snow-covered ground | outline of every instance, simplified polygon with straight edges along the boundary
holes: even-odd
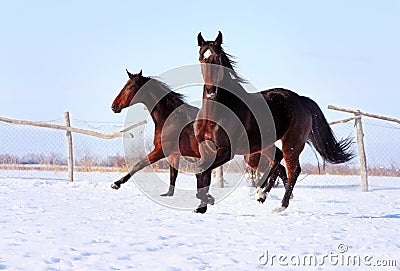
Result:
[[[283,192],[283,187],[273,189],[268,200],[262,206],[255,201],[250,188],[243,181],[236,190],[224,200],[209,208],[207,213],[203,215],[164,207],[145,197],[131,180],[118,191],[112,190],[109,185],[120,177],[122,173],[76,173],[74,184],[65,181],[66,173],[22,171],[0,171],[0,270],[214,270],[279,270],[283,267],[287,270],[343,270],[354,269],[354,263],[357,270],[376,270],[378,265],[393,265],[396,260],[397,267],[380,267],[384,270],[400,270],[400,178],[370,177],[370,192],[359,192],[359,177],[317,176],[308,176],[297,184],[289,208],[282,213],[276,214],[271,212],[280,202]],[[178,177],[178,182],[195,183],[193,176],[182,174]],[[140,172],[134,177],[138,180],[146,176]]]

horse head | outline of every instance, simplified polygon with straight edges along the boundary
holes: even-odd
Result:
[[[142,70],[140,70],[140,72],[136,74],[132,74],[127,70],[126,70],[129,78],[125,85],[116,98],[112,104],[112,108],[113,112],[118,113],[120,113],[123,109],[132,105],[136,103],[140,102],[139,95],[137,95],[139,90],[145,83],[144,77],[142,75]]]
[[[217,90],[216,86],[220,85],[221,81],[223,80],[224,74],[224,66],[223,59],[224,53],[221,46],[222,42],[222,34],[220,31],[217,37],[214,41],[205,41],[203,38],[201,33],[199,33],[197,38],[198,42],[198,46],[200,47],[199,54],[199,60],[201,64],[201,68],[205,85],[207,92],[207,96],[213,96]]]

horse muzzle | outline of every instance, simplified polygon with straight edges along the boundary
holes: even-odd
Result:
[[[119,113],[123,110],[117,105],[112,105],[112,107],[111,108],[114,113]]]

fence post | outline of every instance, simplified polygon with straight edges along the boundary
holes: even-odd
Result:
[[[358,149],[360,168],[361,184],[361,191],[366,192],[368,191],[368,180],[367,167],[365,150],[363,137],[364,137],[362,125],[361,114],[359,113],[355,113],[356,118],[355,119],[355,125],[357,133],[357,137]]]
[[[66,134],[67,148],[68,158],[67,156],[68,166],[68,180],[71,182],[73,182],[73,175],[74,165],[73,152],[72,137],[72,133],[71,131],[67,131]],[[67,112],[64,112],[65,124],[67,127],[71,127],[70,122],[70,118],[68,110]]]
[[[216,187],[220,188],[224,188],[223,170],[223,166],[222,165],[220,166],[215,169],[216,171]]]

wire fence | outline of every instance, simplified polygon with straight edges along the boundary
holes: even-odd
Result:
[[[368,118],[362,118],[368,175],[375,176],[395,176],[400,177],[400,160],[398,154],[400,150],[400,125],[381,120]],[[359,159],[356,141],[356,132],[354,126],[354,121],[348,121],[350,122],[331,125],[331,127],[338,139],[349,137],[353,139],[352,150],[356,155],[353,160],[347,163],[339,165],[330,165],[324,164],[321,157],[315,153],[314,149],[307,145],[300,157],[303,172],[308,173],[319,173],[347,175],[359,175]]]
[[[66,170],[67,158],[67,150],[65,132],[37,127],[18,125],[0,122],[0,169],[10,169],[27,170],[31,169],[50,170]],[[152,121],[145,125],[134,128],[130,132],[135,137],[127,139],[118,138],[110,139],[103,139],[77,133],[73,133],[73,140],[75,163],[77,170],[86,171],[127,171],[125,156],[132,162],[144,157],[152,149]],[[400,176],[400,160],[398,156],[400,149],[400,125],[385,121],[368,118],[362,118],[369,175],[386,176]],[[325,165],[321,157],[308,144],[300,157],[303,174],[359,175],[359,163],[357,155],[354,159],[348,163],[340,165]],[[88,121],[71,118],[72,127],[104,133],[112,133],[123,129],[124,123]],[[355,141],[354,121],[332,125],[332,129],[338,138],[345,138],[350,136]],[[168,169],[168,164],[165,159],[155,166],[158,170]],[[239,157],[234,160],[239,170],[243,170],[243,158]],[[64,118],[43,122],[53,124],[64,125]],[[357,146],[355,142],[352,147],[353,152],[357,154]],[[180,167],[180,171],[191,170],[184,167]]]
[[[10,124],[0,122],[0,140],[2,143],[0,147],[0,164],[2,168],[34,169],[58,168],[60,170],[64,170],[67,163],[67,150],[65,132],[45,128]],[[73,133],[73,143],[74,149],[75,165],[82,170],[95,170],[101,168],[117,169],[123,167],[123,151],[121,138],[107,139],[103,139],[91,136],[75,133]],[[123,128],[123,124],[119,123],[106,123],[90,121],[85,121],[77,119],[71,119],[71,123],[73,127],[104,133],[111,133]],[[64,125],[64,118],[43,122],[46,123]]]

